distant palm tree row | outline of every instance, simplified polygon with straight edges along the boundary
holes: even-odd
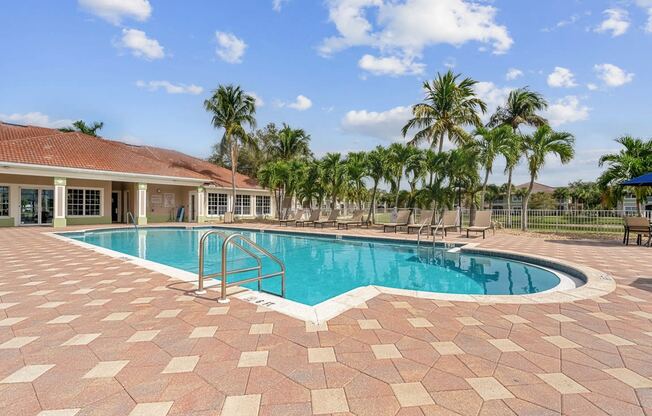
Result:
[[[525,87],[510,91],[505,103],[486,116],[487,106],[475,92],[477,81],[449,71],[423,84],[424,100],[412,106],[412,116],[400,131],[407,143],[395,142],[386,147],[380,146],[366,152],[328,153],[318,160],[310,150],[310,136],[305,131],[285,124],[279,129],[273,123],[247,134],[246,128],[255,128],[255,99],[236,86],[220,86],[204,104],[207,111],[211,113],[213,126],[223,129],[223,135],[211,158],[213,162],[230,167],[234,178],[237,171],[259,179],[261,184],[273,191],[278,207],[286,198],[295,197],[305,207],[323,206],[327,202],[335,208],[341,201],[368,207],[368,219],[373,220],[374,208],[380,200],[394,207],[428,207],[440,210],[458,205],[469,207],[472,213],[501,194],[506,195],[507,210],[511,211],[513,171],[521,162],[525,162],[530,178],[528,187],[521,191],[523,214],[522,228],[527,228],[527,210],[534,184],[546,162],[555,157],[564,165],[574,158],[574,137],[570,133],[553,130],[542,115],[548,104],[542,95]],[[595,204],[597,188],[603,201],[609,192],[614,199],[623,191],[618,182],[652,170],[652,142],[626,137],[618,141],[625,148],[620,154],[606,155],[599,162],[609,166],[597,183],[580,183],[556,191],[556,197],[572,197],[587,204]],[[507,182],[503,187],[487,184],[498,159],[504,160]],[[640,198],[646,191],[642,189],[637,191]]]

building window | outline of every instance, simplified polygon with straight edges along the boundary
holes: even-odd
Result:
[[[236,195],[235,210],[235,215],[251,215],[251,199],[250,195]]]
[[[7,186],[0,186],[0,217],[8,217],[9,215],[9,187]]]
[[[208,215],[224,215],[227,211],[228,207],[228,203],[227,194],[219,193],[208,193]]]
[[[81,189],[69,188],[67,191],[67,216],[101,216],[101,190],[87,189]]]
[[[256,215],[259,216],[266,215],[270,215],[271,213],[271,197],[269,196],[263,196],[257,195],[256,198]]]

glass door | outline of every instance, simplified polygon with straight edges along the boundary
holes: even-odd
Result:
[[[40,199],[41,203],[40,210],[41,217],[40,218],[40,224],[52,224],[54,215],[54,190],[50,189],[42,189],[40,191],[41,195]]]
[[[52,224],[54,215],[54,189],[21,188],[20,217],[20,225],[27,225]]]
[[[21,188],[21,203],[20,216],[21,224],[24,225],[39,224],[39,214],[38,210],[39,200],[39,190],[35,189]]]

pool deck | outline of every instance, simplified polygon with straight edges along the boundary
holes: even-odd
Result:
[[[0,407],[2,415],[220,415],[225,416],[274,415],[284,416],[319,414],[380,416],[389,415],[652,415],[652,248],[620,245],[618,241],[560,240],[497,233],[486,238],[451,238],[447,241],[474,242],[482,249],[503,250],[554,258],[595,268],[614,277],[618,286],[603,296],[570,302],[525,304],[485,303],[424,299],[383,293],[318,326],[234,298],[227,306],[217,304],[214,290],[202,297],[191,296],[192,284],[51,237],[49,228],[0,228]],[[338,231],[355,235],[382,236],[379,230]]]

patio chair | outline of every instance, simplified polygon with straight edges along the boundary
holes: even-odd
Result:
[[[469,236],[469,232],[482,232],[483,238],[485,240],[485,234],[487,230],[492,229],[492,223],[491,219],[492,215],[492,210],[484,210],[482,211],[477,211],[475,217],[475,225],[466,228],[467,239]],[[495,228],[494,233],[495,235]]]
[[[346,230],[350,226],[368,226],[367,221],[363,219],[364,214],[364,210],[356,210],[353,214],[351,219],[338,220],[336,224],[337,224],[338,231],[342,225]]]
[[[448,236],[447,235],[447,230],[452,229],[456,230],[461,227],[458,223],[458,212],[455,210],[446,210],[443,214],[439,225],[432,225],[431,229],[433,233],[438,229],[442,230],[444,237]]]
[[[313,227],[316,228],[318,224],[322,229],[325,225],[331,224],[335,226],[337,219],[339,215],[339,209],[333,209],[330,213],[327,219],[319,219],[313,222]]]
[[[399,211],[395,222],[383,224],[383,232],[386,232],[388,228],[393,229],[396,234],[398,227],[404,227],[408,226],[408,222],[411,214],[411,210],[402,210],[404,211]]]
[[[284,225],[288,226],[289,223],[293,223],[302,218],[303,216],[304,211],[303,210],[299,210],[295,213],[296,212],[290,212],[288,216],[288,218],[279,220],[279,226],[283,226]]]
[[[321,214],[321,210],[317,209],[316,209],[312,211],[308,219],[297,219],[295,222],[295,226],[299,227],[300,226],[305,226],[309,224],[313,224],[315,221],[319,220]]]
[[[648,218],[638,216],[636,217],[624,217],[624,233],[623,244],[629,245],[630,236],[631,232],[637,235],[636,241],[637,245],[641,245],[642,241],[642,236],[645,235],[648,237],[646,244],[649,247],[652,240],[652,226]]]
[[[420,223],[411,224],[407,225],[407,233],[410,234],[412,229],[416,229],[418,234],[421,229],[425,228],[427,230],[432,224],[434,215],[434,211],[430,210],[425,210],[421,212]]]

